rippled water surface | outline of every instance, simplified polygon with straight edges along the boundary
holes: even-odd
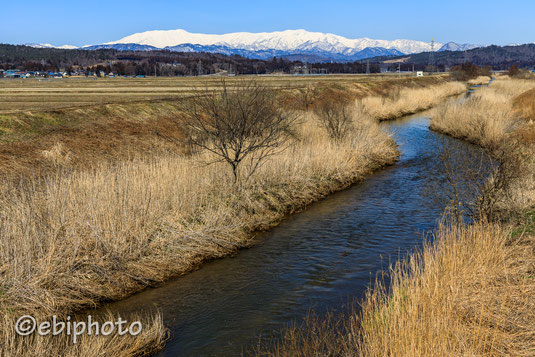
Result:
[[[380,269],[387,267],[388,263],[421,243],[425,232],[433,229],[445,206],[430,196],[429,180],[441,178],[437,148],[445,142],[454,144],[461,148],[457,153],[478,151],[474,147],[429,131],[428,120],[421,115],[382,124],[393,133],[402,153],[399,163],[378,172],[364,181],[312,205],[308,209],[285,220],[281,225],[258,237],[259,245],[241,252],[237,256],[208,263],[199,270],[158,288],[148,290],[123,301],[107,305],[106,308],[125,316],[130,312],[139,312],[157,308],[162,311],[165,325],[171,330],[172,336],[161,356],[234,356],[248,351],[258,340],[258,336],[274,336],[281,327],[293,321],[299,321],[312,309],[320,311],[341,309],[351,298],[360,297]]]

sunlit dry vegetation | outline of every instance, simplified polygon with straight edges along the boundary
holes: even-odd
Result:
[[[446,98],[450,96],[459,94],[465,91],[466,87],[463,83],[457,82],[450,82],[435,86],[431,90],[424,88],[401,88],[393,92],[386,96],[373,96],[362,98],[362,105],[364,110],[377,120],[385,120],[397,118],[401,116],[414,113],[428,109],[440,103]]]
[[[488,84],[490,82],[491,78],[490,76],[478,76],[477,78],[471,79],[468,82],[468,84],[472,86]]]
[[[16,309],[45,310],[92,303],[104,298],[117,299],[148,284],[188,270],[204,259],[226,255],[247,244],[248,233],[258,228],[267,227],[281,219],[284,215],[335,190],[351,184],[376,168],[394,162],[398,153],[391,138],[367,117],[353,117],[356,133],[340,143],[334,143],[308,115],[296,129],[298,134],[289,148],[273,157],[258,169],[250,181],[238,187],[232,184],[233,178],[225,163],[204,164],[214,160],[211,154],[203,152],[195,156],[172,156],[130,161],[119,164],[102,164],[93,169],[68,172],[61,170],[38,181],[4,182],[0,198],[2,210],[0,225],[3,241],[0,252],[2,261],[13,262],[3,268],[4,293],[0,298],[6,305]],[[61,162],[61,150],[55,150]]]
[[[449,105],[444,105],[437,108],[437,113],[433,117],[431,128],[444,133],[467,140],[487,148],[495,148],[521,127],[531,125],[528,120],[531,107],[531,102],[528,97],[531,89],[535,88],[535,81],[521,80],[513,80],[505,78],[496,80],[491,86],[482,88],[471,95],[465,102]],[[525,118],[521,117],[525,112]],[[521,111],[519,116],[516,112]]]
[[[42,336],[34,335],[23,338],[17,336],[13,328],[14,322],[12,314],[7,314],[0,322],[0,350],[3,356],[18,356],[47,357],[51,356],[80,357],[92,357],[96,356],[103,357],[130,356],[149,356],[159,351],[166,342],[168,334],[159,315],[154,317],[132,316],[143,323],[143,331],[137,336],[112,334],[107,336],[103,335],[89,335],[85,333],[79,336],[77,342],[73,343],[72,337],[65,334]],[[96,319],[92,321],[114,321],[118,318],[109,314],[101,319]]]

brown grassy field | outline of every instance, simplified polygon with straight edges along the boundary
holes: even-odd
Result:
[[[97,78],[76,77],[61,79],[19,79],[15,80],[5,79],[0,79],[0,114],[39,110],[54,110],[73,107],[85,107],[97,104],[126,103],[150,100],[154,101],[175,99],[194,94],[207,85],[216,87],[220,86],[221,77],[202,76],[198,77]],[[261,79],[262,83],[275,89],[292,90],[309,86],[317,88],[336,86],[340,87],[362,96],[390,90],[392,86],[423,86],[439,82],[443,76],[433,76],[424,78],[390,75],[339,75],[317,76],[298,76],[282,75],[280,76],[261,76],[253,78]],[[244,77],[229,77],[226,82],[231,83],[240,80]]]
[[[346,316],[330,316],[325,319],[311,318],[302,325],[289,329],[283,333],[282,340],[271,349],[260,348],[257,354],[275,356],[342,355],[373,356],[502,356],[506,355],[531,356],[535,351],[535,274],[535,141],[526,140],[520,133],[534,129],[529,118],[532,92],[535,82],[502,78],[487,88],[483,88],[469,99],[459,104],[445,103],[433,113],[432,127],[436,130],[477,143],[488,150],[499,159],[510,158],[519,166],[510,168],[516,173],[495,202],[507,208],[504,215],[492,223],[483,218],[468,226],[444,223],[435,233],[434,242],[425,244],[423,248],[403,259],[385,273],[391,282],[388,288],[380,277],[361,303],[361,309]],[[508,151],[517,157],[498,154]],[[494,174],[488,182],[501,179]]]
[[[160,319],[147,320],[143,338],[112,347],[113,340],[89,340],[75,348],[60,339],[43,340],[17,337],[12,330],[13,319],[25,312],[45,317],[54,314],[65,315],[106,300],[115,300],[193,269],[206,260],[230,255],[251,244],[252,232],[271,227],[286,216],[327,195],[362,179],[377,169],[396,160],[398,153],[394,142],[362,108],[360,101],[351,106],[352,134],[340,141],[334,142],[321,127],[311,111],[300,110],[301,119],[295,126],[295,135],[288,149],[270,158],[251,179],[237,188],[223,163],[205,165],[212,159],[208,153],[192,153],[184,143],[182,130],[177,121],[184,100],[169,99],[149,101],[39,110],[39,96],[34,96],[34,110],[9,109],[0,115],[0,146],[2,177],[0,184],[0,257],[1,281],[0,308],[8,312],[0,329],[2,354],[15,354],[30,350],[34,356],[46,356],[50,350],[63,355],[141,355],[162,345],[165,332]],[[442,77],[431,77],[426,79],[373,77],[368,80],[351,76],[341,78],[329,77],[314,79],[301,79],[280,91],[282,100],[290,111],[299,108],[300,89],[317,84],[316,98],[333,93],[344,93],[353,100],[369,95],[386,95],[405,86],[413,88],[429,87],[428,92],[445,85]],[[276,87],[293,78],[267,78],[268,86]]]
[[[516,97],[513,101],[513,108],[520,116],[526,120],[531,121],[535,121],[535,89],[531,89],[523,93]]]

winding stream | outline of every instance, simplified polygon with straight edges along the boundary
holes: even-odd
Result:
[[[421,244],[425,234],[434,228],[446,205],[433,197],[429,181],[444,180],[438,155],[439,147],[445,143],[456,145],[458,155],[478,153],[479,148],[430,131],[429,122],[424,113],[382,124],[385,129],[392,132],[402,154],[399,162],[376,173],[362,182],[312,205],[303,212],[290,217],[277,227],[259,235],[257,246],[240,252],[237,256],[214,261],[205,265],[199,270],[157,288],[150,289],[122,301],[106,305],[106,309],[125,317],[130,313],[161,309],[166,326],[171,330],[172,336],[161,356],[233,356],[245,353],[258,342],[259,335],[269,338],[276,335],[280,328],[294,321],[299,322],[312,309],[319,312],[340,309],[352,298],[360,298],[379,270],[387,267],[390,262]]]

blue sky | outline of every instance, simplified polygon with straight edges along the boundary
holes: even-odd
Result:
[[[184,29],[191,32],[222,33],[243,31],[252,32],[266,32],[289,29],[305,29],[311,31],[328,32],[351,38],[365,37],[390,40],[400,38],[429,41],[433,37],[436,41],[483,44],[502,44],[535,42],[535,0],[506,1],[454,0],[437,2],[420,0],[346,1],[337,0],[319,1],[315,0],[301,1],[280,0],[262,1],[229,1],[219,0],[183,1],[153,0],[149,1],[127,0],[105,1],[97,0],[89,2],[52,0],[48,1],[23,1],[4,2],[0,16],[0,43],[43,43],[80,45],[95,44],[116,40],[133,33],[152,30]]]

